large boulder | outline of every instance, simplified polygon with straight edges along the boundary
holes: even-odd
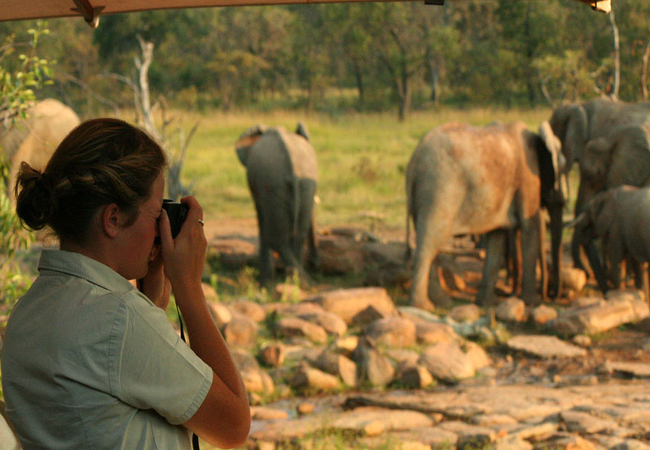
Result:
[[[322,307],[327,311],[335,314],[342,318],[348,325],[353,323],[354,317],[363,310],[370,306],[389,315],[395,314],[395,306],[386,289],[378,287],[367,287],[365,288],[341,289],[332,291],[324,292],[308,299],[307,302],[314,303]]]

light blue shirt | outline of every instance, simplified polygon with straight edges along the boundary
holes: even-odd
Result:
[[[15,306],[8,321],[2,351],[2,383],[8,414],[25,449],[190,449],[189,431],[181,425],[192,417],[205,399],[212,382],[212,370],[179,337],[167,319],[165,313],[116,272],[95,260],[71,252],[43,250],[39,264],[39,276],[26,294]]]

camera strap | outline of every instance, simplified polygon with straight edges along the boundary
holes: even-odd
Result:
[[[183,321],[178,305],[176,304],[177,313],[180,326],[180,335],[181,339],[185,342],[187,342],[184,335],[184,330]],[[199,440],[198,436],[194,433],[192,435],[192,446],[193,450],[200,450],[199,445]]]

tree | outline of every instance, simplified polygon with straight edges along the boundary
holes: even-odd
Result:
[[[21,43],[16,41],[14,35],[10,35],[0,49],[0,117],[2,121],[0,125],[4,131],[13,126],[20,126],[21,119],[25,117],[29,108],[36,100],[35,92],[45,84],[51,74],[49,62],[36,54],[37,45],[41,36],[47,35],[49,31],[44,22],[38,22],[36,28],[31,28],[26,32],[32,37],[29,42]],[[27,248],[34,237],[24,231],[9,199],[9,190],[7,185],[9,177],[9,167],[3,151],[0,151],[0,176],[3,180],[3,187],[0,192],[0,301],[14,301],[26,287],[26,280],[12,263],[17,250]],[[29,51],[16,54],[16,50],[25,48]]]

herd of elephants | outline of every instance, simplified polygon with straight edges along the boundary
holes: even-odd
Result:
[[[574,228],[571,249],[574,267],[585,270],[588,262],[601,290],[619,288],[626,280],[621,276],[624,266],[632,270],[638,287],[647,287],[647,264],[650,260],[650,103],[626,103],[600,97],[586,102],[559,106],[535,133],[520,121],[508,124],[494,123],[479,127],[458,123],[449,123],[436,127],[424,135],[412,154],[406,172],[407,245],[411,220],[415,231],[415,251],[412,257],[411,304],[427,310],[450,305],[450,300],[435,276],[429,277],[441,247],[458,235],[481,235],[486,249],[486,256],[477,303],[486,306],[496,303],[495,286],[504,255],[509,254],[521,272],[521,298],[530,305],[561,294],[562,230],[568,225]],[[246,169],[248,183],[258,216],[260,280],[264,285],[273,278],[273,251],[277,252],[285,265],[304,274],[318,262],[314,210],[318,180],[316,154],[305,126],[301,122],[293,133],[279,127],[254,126],[243,132],[236,143],[237,156]],[[36,105],[44,110],[31,115],[31,136],[37,131],[55,141],[57,132],[72,129],[62,123],[78,121],[73,111],[52,99]],[[29,126],[12,134],[4,133],[1,143],[12,162],[32,158],[32,163],[44,165],[45,152],[27,157],[30,135]],[[568,173],[574,163],[579,166],[580,178],[573,222],[563,224],[563,214],[570,192]],[[547,261],[547,217],[551,233],[551,261]],[[541,280],[536,276],[539,262]]]
[[[562,251],[563,211],[569,198],[568,173],[574,162],[580,167],[580,180],[575,208],[574,231],[571,245],[574,267],[585,270],[586,262],[581,257],[583,251],[602,291],[621,287],[623,267],[633,268],[638,288],[644,286],[645,270],[650,259],[650,103],[625,103],[602,98],[556,108],[549,120],[542,123],[536,134],[520,121],[508,124],[494,123],[479,127],[458,123],[448,123],[435,128],[423,136],[413,153],[406,170],[407,244],[411,220],[415,230],[415,252],[412,258],[410,304],[428,310],[451,304],[449,296],[441,287],[438,277],[429,275],[441,248],[457,235],[482,235],[487,253],[477,303],[483,305],[496,304],[495,287],[503,256],[509,253],[521,272],[521,298],[532,306],[547,297],[560,296]],[[260,245],[260,277],[262,283],[268,282],[273,272],[272,251],[276,251],[286,266],[301,271],[305,244],[308,249],[307,264],[313,265],[317,259],[313,213],[317,181],[316,155],[304,126],[300,124],[295,132],[260,125],[249,128],[240,137],[236,145],[238,155],[247,172],[247,178],[258,216]],[[551,261],[547,262],[546,236],[547,216],[551,231]],[[537,263],[541,266],[541,283],[537,278]]]

